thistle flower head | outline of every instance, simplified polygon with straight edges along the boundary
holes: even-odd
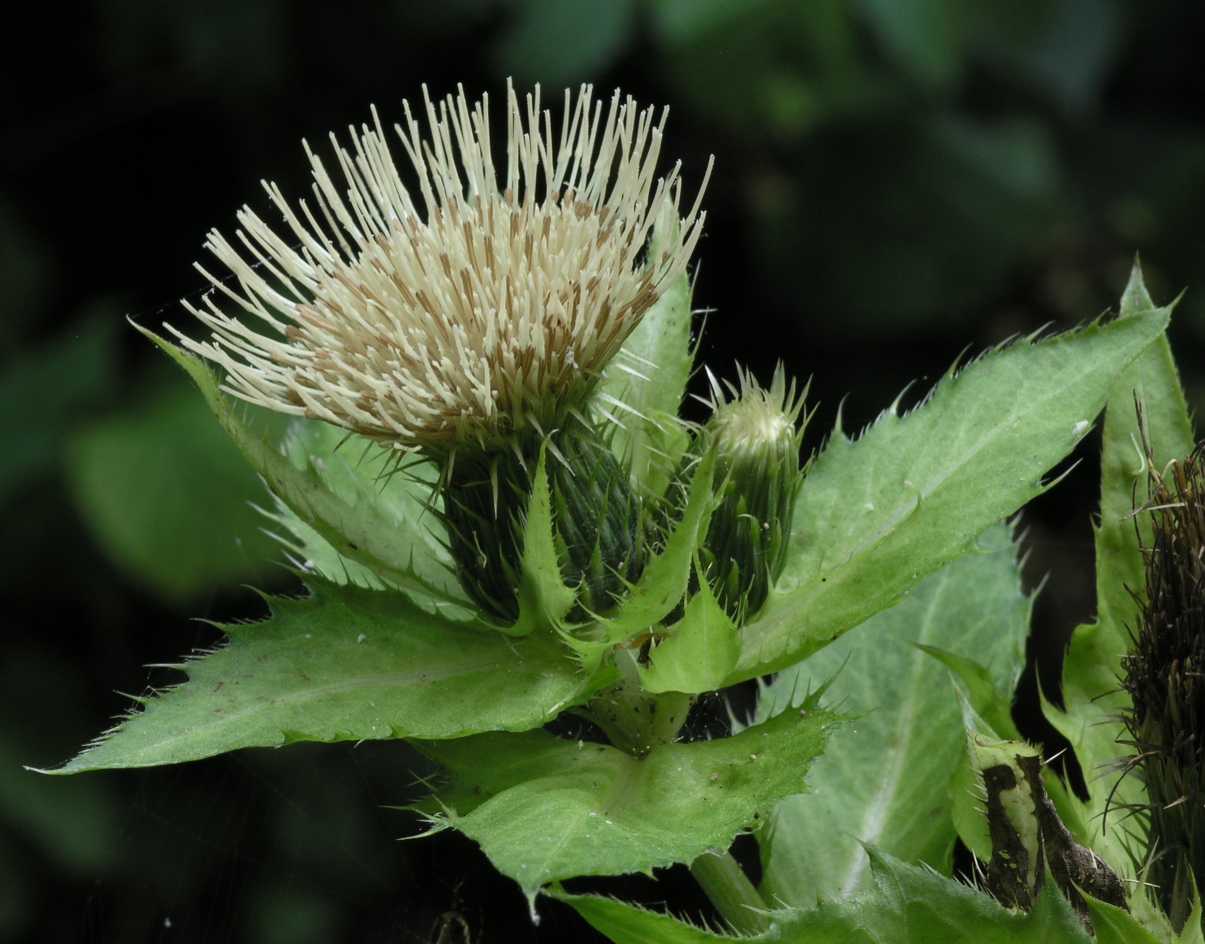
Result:
[[[320,419],[397,447],[450,455],[461,444],[497,449],[518,432],[549,429],[584,408],[602,370],[669,283],[683,272],[705,222],[698,196],[684,214],[678,164],[660,179],[656,171],[665,119],[616,92],[606,106],[584,85],[575,98],[566,90],[559,128],[541,107],[539,86],[522,101],[508,84],[506,153],[495,163],[487,95],[471,104],[461,90],[436,104],[424,91],[425,126],[404,103],[404,122],[393,129],[413,172],[413,186],[404,181],[375,108],[372,125],[350,130],[350,150],[331,135],[339,182],[306,144],[313,176],[313,200],[290,204],[275,183],[263,185],[284,222],[278,232],[247,206],[240,211],[234,241],[212,230],[205,246],[233,275],[231,282],[200,267],[213,286],[199,306],[184,304],[213,331],[209,339],[182,343],[225,369],[228,393],[273,410]],[[641,259],[653,225],[666,227],[656,258]]]

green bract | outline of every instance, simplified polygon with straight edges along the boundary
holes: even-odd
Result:
[[[759,611],[786,563],[795,503],[803,478],[800,466],[800,450],[803,431],[798,425],[805,399],[788,386],[784,369],[779,365],[770,388],[762,389],[752,378],[742,373],[739,388],[730,384],[727,397],[713,377],[713,411],[700,444],[716,451],[720,484],[717,509],[711,520],[705,544],[706,575],[729,614],[741,621]]]

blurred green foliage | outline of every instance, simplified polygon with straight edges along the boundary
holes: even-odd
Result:
[[[203,399],[176,384],[174,372],[169,380],[150,384],[140,391],[134,404],[88,424],[71,434],[64,465],[70,490],[87,526],[105,553],[133,578],[171,601],[189,601],[207,590],[243,580],[264,577],[271,560],[281,558],[281,546],[263,532],[268,522],[253,504],[267,504],[263,486],[231,440],[215,422]]]
[[[1065,327],[1094,316],[1119,293],[1138,249],[1156,298],[1191,288],[1172,329],[1190,398],[1205,407],[1205,294],[1197,283],[1205,256],[1205,99],[1192,2],[1101,0],[745,0],[445,0],[356,6],[225,0],[186,7],[125,0],[83,4],[77,16],[39,8],[17,55],[0,168],[0,503],[14,560],[6,572],[10,645],[1,677],[9,704],[0,727],[0,937],[141,942],[170,928],[175,940],[332,940],[351,934],[425,938],[435,918],[490,886],[457,887],[468,860],[421,870],[391,840],[405,828],[377,807],[404,799],[412,756],[293,751],[204,764],[170,776],[143,774],[31,787],[16,764],[56,762],[121,706],[110,690],[164,683],[136,667],[212,641],[184,618],[249,616],[255,604],[217,592],[239,581],[293,587],[250,504],[269,500],[191,392],[122,321],[129,312],[152,328],[165,318],[186,324],[171,300],[201,287],[188,267],[210,225],[230,229],[233,209],[246,199],[262,211],[261,176],[301,194],[306,168],[296,141],[364,118],[372,101],[390,121],[424,81],[440,94],[461,80],[469,92],[540,81],[553,102],[562,84],[590,81],[672,107],[664,155],[682,158],[689,187],[716,154],[695,301],[713,307],[702,356],[721,372],[737,357],[765,376],[776,358],[813,382],[827,421],[842,394],[851,429],[871,417],[913,376],[938,372],[968,343],[978,348],[1048,322]],[[1064,527],[1084,528],[1093,498],[1062,488],[1059,520],[1035,519],[1034,572],[1061,563],[1053,607],[1091,599],[1088,535]],[[529,930],[519,901],[489,926],[492,935]],[[557,940],[554,914],[541,932]]]
[[[96,313],[85,313],[73,328],[62,331],[49,341],[16,357],[0,373],[0,426],[5,432],[5,447],[0,453],[0,507],[9,502],[32,478],[48,475],[60,458],[59,449],[62,437],[80,415],[86,415],[92,403],[114,389],[116,377],[116,335],[119,325],[104,308]]]

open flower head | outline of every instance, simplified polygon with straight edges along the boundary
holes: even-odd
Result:
[[[181,339],[190,349],[224,368],[227,392],[279,412],[320,419],[400,448],[449,455],[462,445],[502,449],[512,435],[553,428],[572,415],[582,417],[601,372],[669,283],[683,273],[705,221],[697,198],[684,214],[678,164],[660,178],[657,169],[664,118],[616,92],[606,106],[584,85],[575,98],[566,89],[558,130],[535,89],[522,103],[508,83],[506,150],[495,164],[487,95],[471,105],[462,91],[437,103],[424,92],[425,125],[404,102],[404,123],[393,128],[412,169],[409,184],[397,166],[375,108],[372,125],[350,130],[350,151],[331,136],[338,167],[337,177],[306,144],[313,175],[313,199],[290,204],[275,184],[263,184],[284,222],[278,231],[248,206],[240,211],[234,240],[212,230],[205,245],[234,278],[199,269],[213,285],[199,306],[184,304],[213,331],[208,340]],[[662,226],[656,258],[643,258],[653,225]]]

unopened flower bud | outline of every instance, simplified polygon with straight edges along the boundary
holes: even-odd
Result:
[[[442,490],[449,545],[462,585],[481,609],[506,623],[518,617],[517,589],[520,579],[525,523],[541,446],[545,449],[545,467],[551,500],[554,537],[560,552],[560,577],[565,584],[576,588],[580,611],[605,615],[626,585],[640,575],[646,555],[642,505],[600,430],[576,424],[543,440],[534,439],[512,451],[466,456],[454,466]]]
[[[1146,585],[1131,653],[1123,662],[1124,684],[1133,704],[1125,719],[1135,753],[1129,767],[1137,769],[1146,785],[1149,801],[1148,857],[1152,860],[1147,881],[1157,886],[1157,897],[1178,932],[1185,925],[1205,874],[1205,444],[1185,460],[1173,462],[1161,473],[1151,465],[1150,501],[1138,514],[1149,514],[1153,527],[1149,545],[1144,548]]]
[[[720,489],[719,503],[713,513],[705,542],[706,571],[718,600],[738,622],[756,612],[764,603],[773,582],[781,572],[786,559],[794,505],[803,476],[800,461],[800,447],[804,424],[800,423],[806,390],[797,395],[781,364],[776,369],[769,389],[761,387],[747,372],[741,371],[738,385],[726,384],[727,391],[711,376],[713,413],[704,430],[704,441],[717,452],[716,478]]]

